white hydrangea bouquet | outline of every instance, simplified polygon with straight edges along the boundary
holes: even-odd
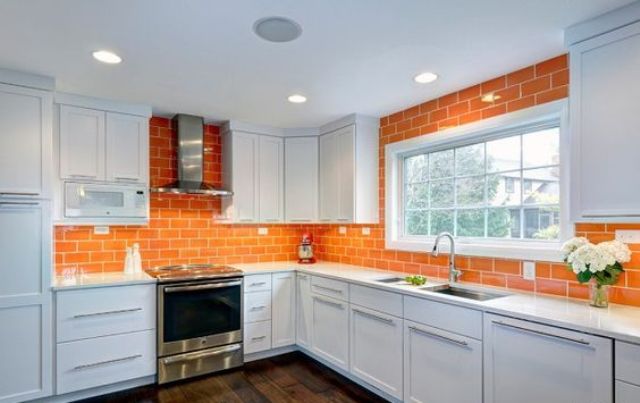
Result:
[[[590,283],[590,293],[591,305],[601,307],[608,307],[608,287],[616,283],[620,275],[624,271],[622,265],[631,259],[631,253],[627,245],[619,241],[611,241],[593,244],[583,237],[576,237],[564,243],[562,249],[564,260],[575,274],[579,283]]]

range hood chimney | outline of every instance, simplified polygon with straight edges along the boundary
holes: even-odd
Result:
[[[204,144],[203,140],[204,132],[204,121],[202,117],[183,114],[177,114],[172,120],[173,128],[177,131],[178,139],[178,180],[174,182],[159,187],[151,188],[151,192],[182,194],[199,194],[217,196],[230,196],[234,193],[216,187],[203,181],[204,151]]]

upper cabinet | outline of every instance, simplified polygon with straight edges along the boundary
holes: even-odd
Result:
[[[106,117],[106,180],[112,182],[121,182],[148,183],[149,145],[149,139],[148,118],[124,114],[107,112]]]
[[[282,222],[284,217],[284,205],[283,201],[284,193],[284,142],[282,138],[267,136],[260,136],[259,141],[259,204],[259,217],[261,222]]]
[[[637,150],[640,146],[638,131],[640,124],[640,115],[637,110],[637,101],[640,97],[640,82],[637,78],[640,65],[640,22],[630,23],[632,19],[640,20],[640,7],[635,4],[621,10],[570,28],[566,34],[570,50],[570,62],[571,82],[570,86],[571,146],[571,209],[573,221],[640,221],[640,160],[637,156]],[[622,23],[629,24],[616,29]]]
[[[0,84],[0,196],[10,196],[42,198],[50,198],[50,188],[52,127],[52,92],[10,85]]]
[[[297,137],[285,138],[285,219],[289,222],[296,223],[315,222],[318,218],[318,139],[315,135],[306,137]]]

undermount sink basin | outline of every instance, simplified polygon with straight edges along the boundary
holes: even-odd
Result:
[[[481,301],[485,301],[506,296],[506,294],[498,294],[481,291],[478,291],[461,287],[446,285],[434,287],[425,287],[421,289],[423,290],[441,294],[449,295],[461,298],[474,300]]]

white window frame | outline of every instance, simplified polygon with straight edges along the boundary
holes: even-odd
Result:
[[[560,235],[559,241],[518,240],[474,238],[456,238],[456,251],[462,255],[515,259],[562,262],[562,255],[560,249],[562,243],[574,235],[574,228],[570,221],[570,177],[569,173],[570,161],[570,148],[568,124],[568,104],[566,99],[552,102],[426,135],[386,145],[385,150],[385,248],[391,249],[426,253],[432,249],[436,237],[430,236],[406,236],[402,235],[403,183],[403,165],[405,156],[415,154],[419,149],[427,153],[431,149],[441,149],[449,145],[453,147],[470,142],[483,142],[485,138],[493,136],[498,132],[515,130],[521,127],[547,123],[555,120],[560,122]]]

